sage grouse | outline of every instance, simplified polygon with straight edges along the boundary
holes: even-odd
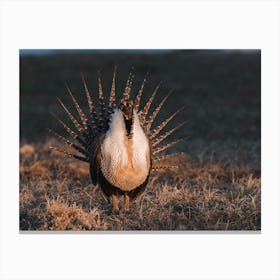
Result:
[[[82,74],[82,81],[88,105],[88,114],[81,108],[68,86],[66,86],[79,116],[79,121],[58,97],[58,100],[73,124],[75,128],[71,128],[67,125],[60,118],[53,114],[56,119],[73,139],[71,141],[51,130],[49,130],[52,134],[61,140],[67,145],[76,150],[79,154],[55,147],[49,147],[69,156],[89,163],[90,173],[92,181],[94,185],[99,185],[105,198],[110,199],[113,205],[113,211],[118,213],[119,209],[119,205],[118,196],[124,195],[124,212],[129,211],[129,203],[144,192],[151,172],[155,170],[173,168],[174,166],[168,165],[163,163],[169,155],[158,155],[177,143],[187,138],[181,138],[163,145],[160,145],[164,140],[179,128],[186,123],[186,120],[165,133],[160,133],[163,129],[181,110],[181,108],[162,121],[159,125],[152,129],[150,129],[156,117],[169,96],[171,92],[166,95],[156,107],[153,112],[149,115],[149,110],[158,91],[161,83],[157,85],[148,100],[141,108],[140,103],[147,77],[145,77],[134,99],[131,96],[133,77],[132,71],[129,75],[121,98],[118,103],[116,99],[116,68],[113,74],[112,84],[108,102],[105,102],[100,76],[98,78],[98,106],[94,103],[91,95],[88,89],[84,76]]]

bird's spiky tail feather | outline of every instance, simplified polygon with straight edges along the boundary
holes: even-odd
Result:
[[[98,140],[99,136],[107,131],[111,115],[117,106],[124,107],[132,104],[134,110],[138,113],[143,129],[149,138],[151,143],[151,150],[152,162],[156,162],[157,166],[152,170],[163,169],[172,169],[176,167],[169,165],[159,165],[168,156],[176,155],[176,153],[161,156],[160,153],[164,152],[178,143],[185,141],[189,137],[183,137],[161,145],[160,144],[176,131],[189,122],[184,121],[170,129],[169,131],[162,133],[162,131],[184,108],[177,110],[157,126],[151,130],[151,128],[158,114],[164,105],[168,98],[172,93],[172,91],[168,92],[162,99],[159,104],[155,107],[154,111],[149,114],[150,108],[161,85],[161,81],[156,87],[147,101],[140,110],[141,101],[148,74],[145,77],[134,99],[131,98],[132,84],[134,76],[131,70],[129,74],[123,94],[118,105],[116,98],[116,66],[113,73],[112,84],[108,104],[105,103],[100,74],[98,77],[98,105],[93,103],[93,98],[88,88],[84,75],[82,73],[82,81],[88,105],[88,115],[81,108],[70,88],[66,85],[69,94],[79,116],[79,120],[76,119],[73,114],[59,98],[58,99],[60,104],[73,124],[74,128],[70,128],[58,117],[54,113],[52,115],[62,126],[71,137],[71,141],[53,131],[48,129],[50,133],[61,141],[73,151],[69,151],[65,148],[50,147],[66,155],[83,161],[90,162],[91,154],[94,148],[94,142]],[[75,150],[79,153],[77,154],[72,150]]]

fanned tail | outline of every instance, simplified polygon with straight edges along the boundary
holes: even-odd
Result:
[[[134,76],[132,72],[132,70],[131,70],[128,77],[126,84],[121,101],[121,107],[126,107],[130,101],[131,99],[130,94],[131,96],[132,84]]]
[[[151,127],[151,126],[155,119],[157,115],[168,98],[172,93],[174,91],[170,91],[162,100],[158,106],[154,111],[149,118],[145,123],[143,126],[144,130],[145,131],[149,131]]]
[[[147,77],[149,75],[148,71],[145,77],[137,94],[134,100],[134,108],[136,112],[138,112],[140,103],[144,88],[146,83]]]
[[[152,171],[156,171],[171,170],[177,170],[179,167],[176,165],[166,165],[162,166],[152,167]]]
[[[100,112],[98,122],[99,120],[99,128],[101,132],[103,132],[107,129],[108,117],[108,112],[107,112],[104,100],[104,96],[102,86],[100,75],[99,73],[98,78],[98,96],[100,108]]]
[[[84,75],[82,73],[82,81],[86,95],[88,103],[89,113],[90,114],[89,123],[88,128],[89,126],[89,135],[90,133],[91,137],[95,137],[94,136],[96,132],[97,128],[96,123],[97,125],[97,118],[96,113],[94,109],[94,104],[92,100],[92,98],[87,86]]]
[[[132,87],[132,83],[134,78],[133,71],[132,73],[133,69],[132,69],[127,80],[123,96],[123,100],[130,100],[130,96]]]
[[[51,115],[59,122],[72,138],[77,140],[82,146],[86,147],[88,146],[82,138],[78,136],[75,132],[66,125],[58,116],[51,112]]]
[[[83,134],[85,130],[75,118],[72,114],[67,108],[62,101],[58,98],[57,98],[59,102],[71,120],[72,122],[73,123],[80,134]]]
[[[47,128],[47,130],[57,138],[63,142],[67,145],[72,148],[72,147],[82,154],[88,157],[88,151],[87,151],[82,148],[78,146],[74,143],[62,136],[55,132],[50,129]]]
[[[189,121],[184,121],[174,126],[166,132],[161,133],[164,128],[182,111],[184,107],[177,110],[157,126],[151,129],[156,118],[166,102],[172,91],[170,91],[163,97],[159,103],[151,113],[149,112],[162,83],[161,81],[155,88],[147,101],[140,111],[140,105],[144,89],[147,79],[148,73],[146,74],[142,83],[134,99],[131,98],[133,78],[134,80],[133,68],[130,72],[127,79],[124,91],[121,98],[120,103],[117,103],[116,96],[116,66],[113,73],[112,82],[109,98],[105,101],[100,75],[98,72],[97,84],[98,82],[98,100],[99,106],[95,105],[87,85],[84,75],[81,74],[83,86],[87,100],[88,106],[88,112],[85,113],[67,84],[66,86],[78,115],[77,120],[72,113],[61,100],[57,98],[60,104],[73,124],[73,128],[70,127],[56,115],[52,114],[55,119],[60,123],[72,139],[70,140],[49,129],[47,130],[68,147],[81,154],[81,155],[69,152],[65,148],[51,148],[66,155],[84,161],[89,162],[91,155],[97,142],[98,137],[106,132],[109,126],[110,117],[118,105],[125,116],[125,122],[133,121],[133,109],[137,112],[143,129],[150,141],[151,145],[151,150],[152,170],[177,169],[176,165],[166,163],[167,158],[171,156],[176,156],[176,153],[158,155],[190,137],[185,137],[170,141],[165,144],[160,146],[161,143]]]
[[[162,83],[161,81],[156,87],[153,92],[147,103],[145,105],[142,111],[141,112],[140,117],[140,121],[143,125],[145,123],[146,117],[150,108],[151,105],[160,87]]]
[[[151,139],[152,139],[157,136],[164,127],[179,113],[185,108],[183,107],[174,112],[171,116],[166,119],[160,124],[151,132],[149,136],[150,138]]]
[[[86,157],[84,157],[71,153],[67,152],[65,149],[57,148],[59,147],[54,147],[50,146],[49,148],[56,151],[64,154],[71,158],[75,158],[82,161],[89,163],[90,161],[90,159]]]
[[[181,154],[185,154],[182,152],[173,152],[175,153],[166,154],[154,157],[153,160],[154,163],[160,163],[165,162],[165,161],[174,159],[174,158],[183,155]]]
[[[168,137],[173,133],[184,125],[188,123],[187,119],[186,121],[183,122],[176,126],[172,129],[171,129],[160,136],[152,141],[152,147],[155,147]]]
[[[116,106],[116,68],[115,66],[114,70],[111,89],[109,100],[109,108],[111,109],[111,113],[113,113],[113,110]]]
[[[81,120],[84,128],[86,130],[87,128],[88,120],[86,116],[80,107],[76,99],[70,89],[68,85],[66,83],[66,87],[70,95],[75,106]]]
[[[99,79],[99,91],[100,113],[102,116],[101,120],[98,120],[94,105],[83,74],[82,75],[82,80],[84,88],[88,103],[89,111],[89,117],[86,116],[68,85],[66,85],[67,91],[68,91],[81,121],[81,123],[77,120],[71,112],[61,100],[62,99],[57,98],[60,104],[73,124],[76,131],[72,129],[61,120],[58,116],[53,113],[51,113],[53,117],[57,120],[72,138],[76,143],[67,139],[59,134],[47,128],[48,131],[67,146],[74,149],[84,156],[80,156],[73,153],[69,152],[65,149],[61,148],[52,148],[59,152],[63,153],[68,156],[70,156],[83,161],[89,162],[89,156],[92,151],[92,143],[95,137],[94,136],[98,134],[98,126],[103,125],[104,117],[105,105],[103,101],[103,97],[102,88]],[[102,132],[104,129],[102,126]]]
[[[152,154],[153,156],[164,151],[169,148],[183,141],[185,141],[189,139],[189,136],[185,136],[187,137],[180,138],[173,141],[169,143],[162,146],[158,147],[154,149],[153,148]]]

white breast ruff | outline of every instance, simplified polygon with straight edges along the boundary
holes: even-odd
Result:
[[[101,146],[101,170],[106,179],[112,184],[123,190],[129,191],[142,184],[146,179],[149,173],[150,163],[150,151],[148,139],[143,130],[140,124],[138,116],[136,112],[134,112],[134,120],[132,126],[132,138],[128,140],[124,119],[122,113],[119,109],[116,109],[113,115],[102,145]]]

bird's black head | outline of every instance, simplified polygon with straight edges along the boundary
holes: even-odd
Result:
[[[120,105],[120,109],[122,112],[124,119],[126,127],[127,135],[129,136],[131,134],[131,130],[133,121],[133,101],[130,99],[126,100],[122,100],[121,104]]]

